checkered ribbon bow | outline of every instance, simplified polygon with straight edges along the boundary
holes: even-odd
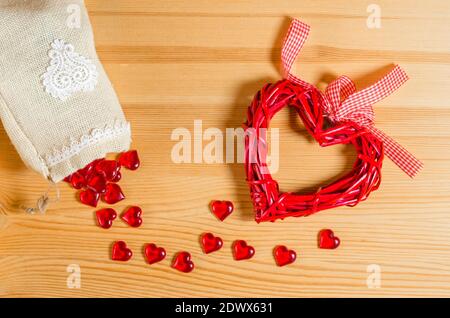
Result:
[[[383,132],[374,126],[374,113],[372,105],[381,100],[389,95],[404,83],[409,78],[406,74],[398,65],[386,75],[374,84],[362,90],[357,92],[354,82],[346,76],[341,76],[329,84],[324,93],[320,92],[322,99],[322,104],[324,112],[329,119],[333,122],[353,122],[366,129],[383,142],[385,152],[388,157],[410,177],[414,177],[424,165],[404,148],[394,140]],[[292,23],[284,42],[282,50],[282,62],[286,78],[295,83],[307,89],[316,89],[314,86],[294,76],[290,72],[295,59],[299,53],[309,33],[310,27],[296,19]]]

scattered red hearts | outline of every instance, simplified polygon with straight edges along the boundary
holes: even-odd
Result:
[[[127,261],[131,258],[133,254],[131,250],[132,249],[129,249],[124,241],[117,241],[113,244],[112,253],[112,260],[121,261]]]
[[[114,204],[126,198],[117,182],[121,181],[122,175],[120,170],[121,166],[134,171],[141,165],[136,150],[120,154],[118,161],[102,159],[98,159],[64,179],[75,189],[82,189],[79,194],[81,202],[92,207],[97,207],[101,194],[104,201],[109,204]],[[274,257],[278,266],[284,266],[296,262],[297,253],[293,250],[289,250],[284,244],[274,248]],[[243,260],[253,258],[256,249],[243,240],[236,240],[233,244],[234,260]],[[231,201],[225,201],[213,200],[211,204],[211,210],[220,221],[224,221],[235,209]],[[201,235],[201,243],[203,251],[207,254],[220,250],[223,246],[223,240],[209,232]],[[176,255],[172,263],[172,267],[182,272],[189,273],[195,268],[190,253],[183,251]],[[144,254],[148,263],[152,264],[162,261],[166,256],[166,250],[151,243],[145,245]],[[340,245],[340,241],[329,228],[319,232],[319,247],[323,249],[335,249]],[[130,206],[121,216],[122,220],[133,227],[139,227],[142,223],[142,209],[137,206]],[[97,224],[101,227],[107,229],[111,227],[113,222],[117,217],[117,212],[109,207],[96,211]],[[115,241],[112,248],[112,259],[116,261],[128,261],[133,254],[124,241]]]
[[[328,229],[324,229],[319,232],[319,247],[322,249],[336,249],[340,244],[340,240],[338,237],[334,236],[334,232],[332,230]]]
[[[97,211],[96,212],[97,221],[99,226],[106,229],[110,228],[112,226],[112,222],[116,219],[117,215],[116,211],[113,209],[109,208],[105,208]]]
[[[233,245],[234,255],[235,260],[242,260],[249,259],[253,257],[255,253],[255,249],[251,246],[249,244],[248,246],[246,241],[242,240],[236,240]]]
[[[145,256],[149,264],[153,264],[159,262],[165,258],[166,257],[166,253],[165,249],[161,247],[157,247],[155,244],[151,243],[145,246]]]
[[[216,216],[219,220],[223,221],[233,212],[234,208],[233,203],[230,201],[223,201],[215,200],[211,202],[211,209],[212,211]]]
[[[296,261],[297,256],[296,252],[293,250],[289,250],[286,246],[282,245],[276,247],[274,251],[275,257],[276,262],[278,266],[284,266],[292,263]]]
[[[133,227],[139,227],[142,223],[142,210],[140,207],[136,206],[131,206],[122,214],[121,218],[128,224]]]
[[[191,272],[194,268],[194,263],[192,262],[190,253],[186,252],[179,252],[174,259],[173,264],[172,262],[172,267],[182,272],[187,273]]]
[[[212,233],[206,233],[202,235],[201,240],[202,246],[205,253],[208,254],[218,250],[222,248],[223,244],[222,238],[214,236]]]
[[[100,194],[96,192],[91,189],[87,189],[80,192],[79,197],[80,195],[80,201],[84,204],[94,207],[97,207],[98,202],[100,198]]]
[[[130,150],[132,151],[125,152],[120,155],[118,160],[120,164],[121,165],[126,168],[130,170],[135,170],[139,168],[140,164],[140,162],[138,154],[136,150]]]
[[[103,199],[106,203],[110,204],[114,204],[123,200],[125,197],[119,185],[114,183],[108,183],[106,186],[106,190],[104,194],[103,195]]]
[[[84,204],[96,207],[98,201],[96,197],[98,197],[91,192],[95,192],[103,196],[103,199],[106,203],[113,204],[122,200],[126,197],[118,185],[109,185],[109,183],[117,183],[122,179],[121,166],[131,170],[136,170],[140,165],[139,157],[136,150],[132,150],[121,154],[117,160],[108,160],[104,158],[95,160],[81,169],[63,179],[75,189],[83,189],[84,191],[80,192],[80,201]]]

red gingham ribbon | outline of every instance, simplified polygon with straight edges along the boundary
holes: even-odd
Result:
[[[283,66],[284,73],[284,77],[297,84],[307,89],[313,86],[307,82],[300,79],[291,74],[290,71],[294,62],[307,38],[310,30],[310,26],[296,19],[294,19],[290,26],[290,27],[284,41],[282,49],[281,58]]]
[[[386,155],[410,177],[414,177],[424,165],[397,142],[374,126],[374,113],[372,105],[386,97],[402,85],[408,78],[405,72],[397,65],[394,69],[376,83],[362,90],[357,92],[354,82],[349,78],[345,76],[341,76],[329,84],[324,93],[320,92],[322,99],[322,103],[326,116],[333,122],[343,122],[350,121],[368,129],[374,135],[383,142]],[[281,56],[285,77],[295,83],[302,86],[307,89],[315,89],[314,86],[296,77],[290,73],[292,66],[304,43],[309,33],[310,27],[295,18],[291,24],[284,42]]]

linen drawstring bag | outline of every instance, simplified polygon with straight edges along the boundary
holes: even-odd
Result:
[[[42,175],[50,181],[55,183],[95,160],[104,157],[107,153],[127,151],[130,145],[130,128],[111,84],[97,56],[91,25],[83,1],[31,0],[0,0],[0,116],[5,129],[11,140],[25,164]],[[75,23],[69,19],[75,14]]]

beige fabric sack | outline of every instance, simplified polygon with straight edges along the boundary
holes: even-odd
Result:
[[[130,143],[130,127],[125,118],[114,90],[96,54],[91,26],[83,1],[31,0],[0,0],[0,116],[6,131],[25,164],[53,182],[57,182],[96,159],[102,157],[111,152],[120,152],[128,150]]]

